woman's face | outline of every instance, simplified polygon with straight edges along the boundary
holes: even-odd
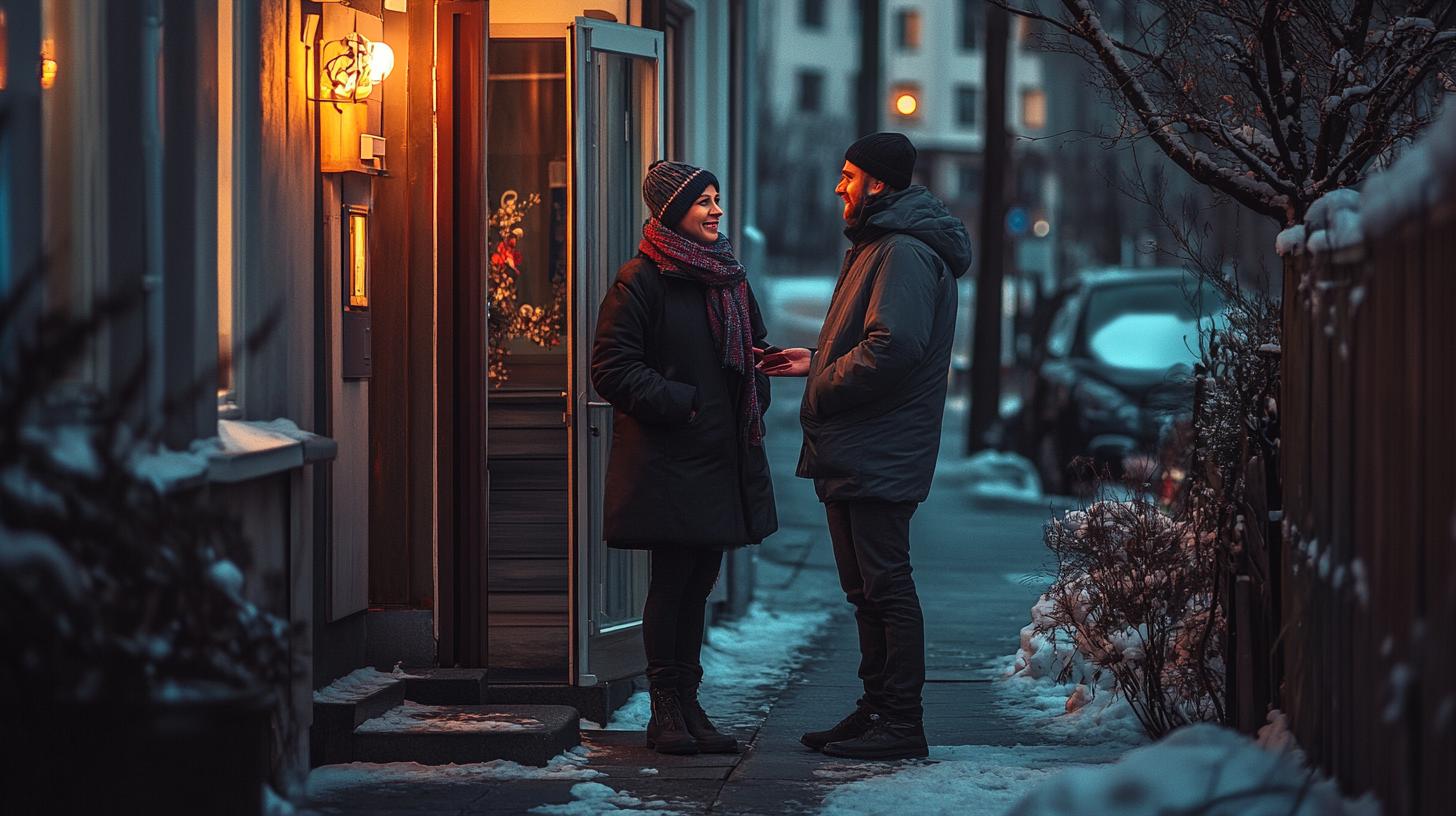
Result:
[[[692,205],[677,227],[678,233],[701,244],[713,244],[719,239],[719,222],[723,212],[719,206],[720,198],[715,185],[708,185]]]

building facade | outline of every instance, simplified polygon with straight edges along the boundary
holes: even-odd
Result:
[[[725,180],[732,238],[751,245],[754,200],[748,64],[756,11],[745,1],[608,0],[588,5],[554,0],[115,0],[3,0],[0,4],[1,291],[34,269],[45,279],[26,310],[87,312],[110,296],[136,293],[137,305],[108,321],[65,387],[75,401],[118,399],[128,374],[141,369],[147,384],[129,419],[177,452],[212,439],[202,487],[243,518],[251,544],[248,598],[294,623],[295,679],[286,694],[301,734],[291,761],[304,762],[312,691],[362,666],[484,667],[492,683],[529,684],[545,699],[597,693],[608,705],[644,666],[639,635],[647,556],[609,551],[600,542],[600,497],[611,417],[584,377],[597,304],[619,265],[633,255],[645,215],[638,189],[647,164],[661,156],[702,164]],[[738,557],[715,595],[719,612],[741,611],[751,594],[751,560]]]

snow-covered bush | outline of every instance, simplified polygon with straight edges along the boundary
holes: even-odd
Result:
[[[1107,496],[1084,510],[1072,510],[1047,525],[1044,539],[1058,561],[1052,584],[1033,610],[1033,623],[1024,630],[1016,671],[1043,676],[1055,671],[1060,681],[1078,681],[1082,695],[1108,690],[1125,695],[1146,732],[1154,738],[1187,723],[1223,719],[1223,666],[1219,649],[1224,619],[1216,603],[1216,561],[1211,533],[1185,518],[1171,516],[1138,490],[1119,500]],[[1068,701],[1069,710],[1086,701]]]
[[[128,464],[142,440],[125,420],[125,399],[84,403],[57,398],[57,385],[107,317],[122,308],[114,304],[97,307],[98,316],[83,321],[52,315],[33,322],[24,320],[21,305],[37,278],[31,275],[0,303],[0,334],[7,352],[0,364],[0,654],[0,698],[44,706],[49,703],[166,700],[211,689],[255,690],[275,688],[288,677],[288,624],[249,603],[241,593],[248,550],[237,519],[211,502],[204,487],[164,495]]]

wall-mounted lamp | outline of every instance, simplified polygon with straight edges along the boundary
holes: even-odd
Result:
[[[351,32],[340,39],[325,43],[321,50],[321,88],[329,101],[344,102],[356,102],[368,97],[377,83],[381,82],[391,73],[394,66],[393,50],[384,42],[372,42],[356,32]]]

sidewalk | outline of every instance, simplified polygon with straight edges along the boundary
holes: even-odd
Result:
[[[851,710],[859,693],[857,640],[851,610],[839,590],[822,509],[809,482],[792,476],[798,449],[797,423],[798,383],[779,381],[769,418],[769,442],[782,529],[758,549],[758,600],[764,609],[810,619],[827,617],[827,623],[804,644],[800,667],[769,678],[709,677],[703,695],[708,711],[746,744],[743,755],[667,757],[644,749],[640,731],[583,731],[583,749],[545,770],[510,767],[335,766],[315,771],[301,814],[560,814],[578,816],[625,811],[730,814],[815,814],[839,785],[915,769],[989,750],[1003,764],[1015,765],[1024,783],[1007,790],[1004,776],[986,776],[986,803],[1013,803],[1046,766],[1112,760],[1122,748],[1070,748],[1003,715],[992,664],[1013,652],[1040,585],[1021,582],[1048,558],[1039,534],[1049,511],[1045,505],[970,499],[952,466],[938,476],[931,497],[916,513],[911,537],[915,575],[926,616],[928,675],[925,697],[927,737],[933,747],[930,761],[858,762],[825,757],[798,744],[800,733],[831,726]],[[942,461],[957,459],[962,411],[949,412]]]

